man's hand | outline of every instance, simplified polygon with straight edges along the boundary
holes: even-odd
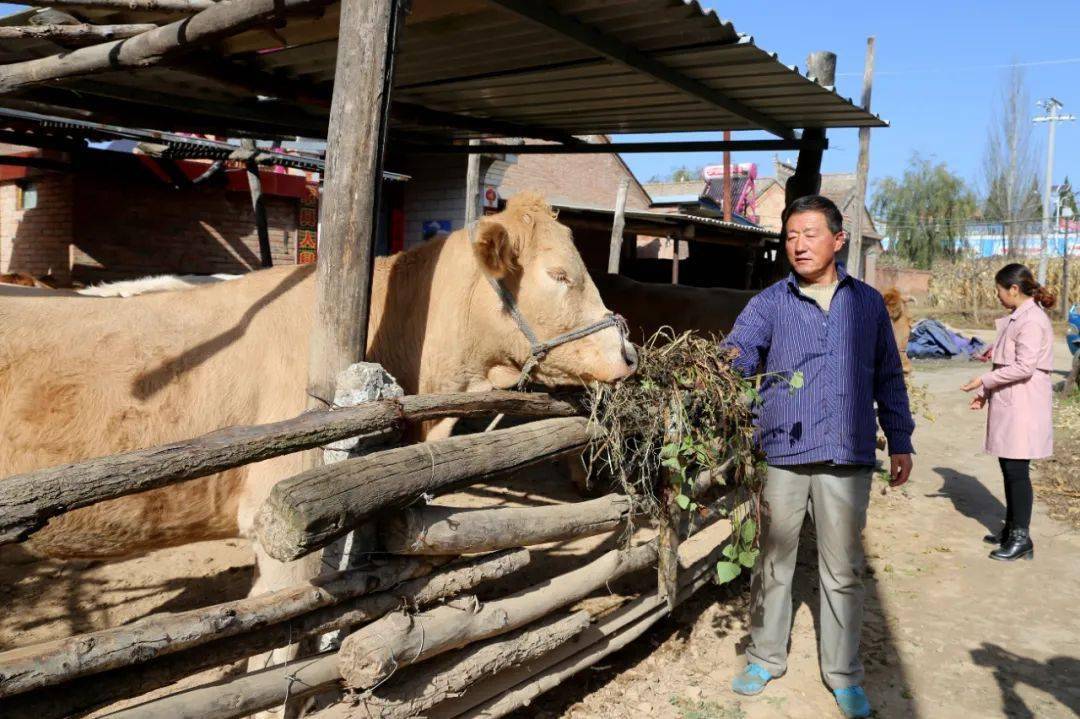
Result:
[[[986,396],[982,395],[976,395],[972,400],[970,404],[970,409],[975,410],[982,410],[986,406],[987,400]]]
[[[913,467],[912,458],[910,454],[892,454],[891,459],[890,477],[891,475],[890,487],[899,487],[907,482]]]

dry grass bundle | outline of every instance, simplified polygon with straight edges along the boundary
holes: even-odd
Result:
[[[756,489],[756,453],[753,436],[751,398],[756,395],[751,385],[730,367],[728,351],[721,349],[718,340],[688,333],[677,336],[662,330],[642,347],[638,371],[631,380],[611,386],[595,386],[590,393],[591,423],[602,432],[590,449],[590,472],[608,472],[634,501],[638,511],[657,518],[671,500],[685,511],[697,509],[692,487],[694,478],[705,470],[721,483],[726,470],[733,478],[733,488]]]

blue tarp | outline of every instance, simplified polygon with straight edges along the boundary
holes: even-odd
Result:
[[[985,343],[974,337],[968,338],[947,329],[941,322],[931,319],[921,321],[912,328],[907,351],[908,357],[914,359],[951,358],[960,356],[967,357],[982,353],[986,348]]]

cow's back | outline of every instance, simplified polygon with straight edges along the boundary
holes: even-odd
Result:
[[[302,410],[307,352],[306,313],[310,313],[309,272],[283,268],[258,274],[263,276],[187,292],[118,299],[0,294],[0,446],[0,477],[55,465],[193,437],[226,426],[279,419]],[[237,490],[243,469],[204,480],[196,480],[84,508],[59,517],[32,538],[32,549],[55,556],[110,556],[235,533]]]
[[[729,333],[736,319],[755,292],[724,288],[704,288],[639,282],[622,276],[606,274],[594,276],[594,280],[607,307],[627,319],[634,342],[640,342],[650,337],[663,327],[670,327],[676,334],[691,331],[707,335],[717,335]]]

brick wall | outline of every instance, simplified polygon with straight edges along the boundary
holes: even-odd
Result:
[[[452,231],[462,228],[465,222],[465,196],[467,165],[467,157],[463,155],[410,155],[394,166],[412,178],[405,185],[403,194],[405,219],[405,248],[409,249],[423,243],[423,226],[425,221],[450,220]],[[481,166],[481,176],[485,168]]]
[[[515,163],[506,168],[499,192],[506,199],[522,191],[532,190],[542,192],[550,203],[613,208],[621,179],[630,178],[626,208],[631,209],[646,209],[652,201],[617,155],[588,154],[546,155],[523,155],[518,155]]]
[[[51,274],[63,281],[70,280],[70,246],[72,239],[72,176],[65,174],[44,173],[31,175],[23,180],[0,182],[0,272],[21,272],[37,276]],[[37,205],[31,209],[18,209],[19,187],[31,182],[37,193]]]
[[[75,278],[84,282],[143,276],[154,273],[240,273],[260,267],[258,240],[249,194],[215,187],[176,189],[140,174],[130,172],[119,174],[96,173],[91,177],[81,176],[75,187],[74,212],[76,227],[73,256]],[[296,255],[298,199],[265,195],[272,258],[275,265],[294,264]]]

